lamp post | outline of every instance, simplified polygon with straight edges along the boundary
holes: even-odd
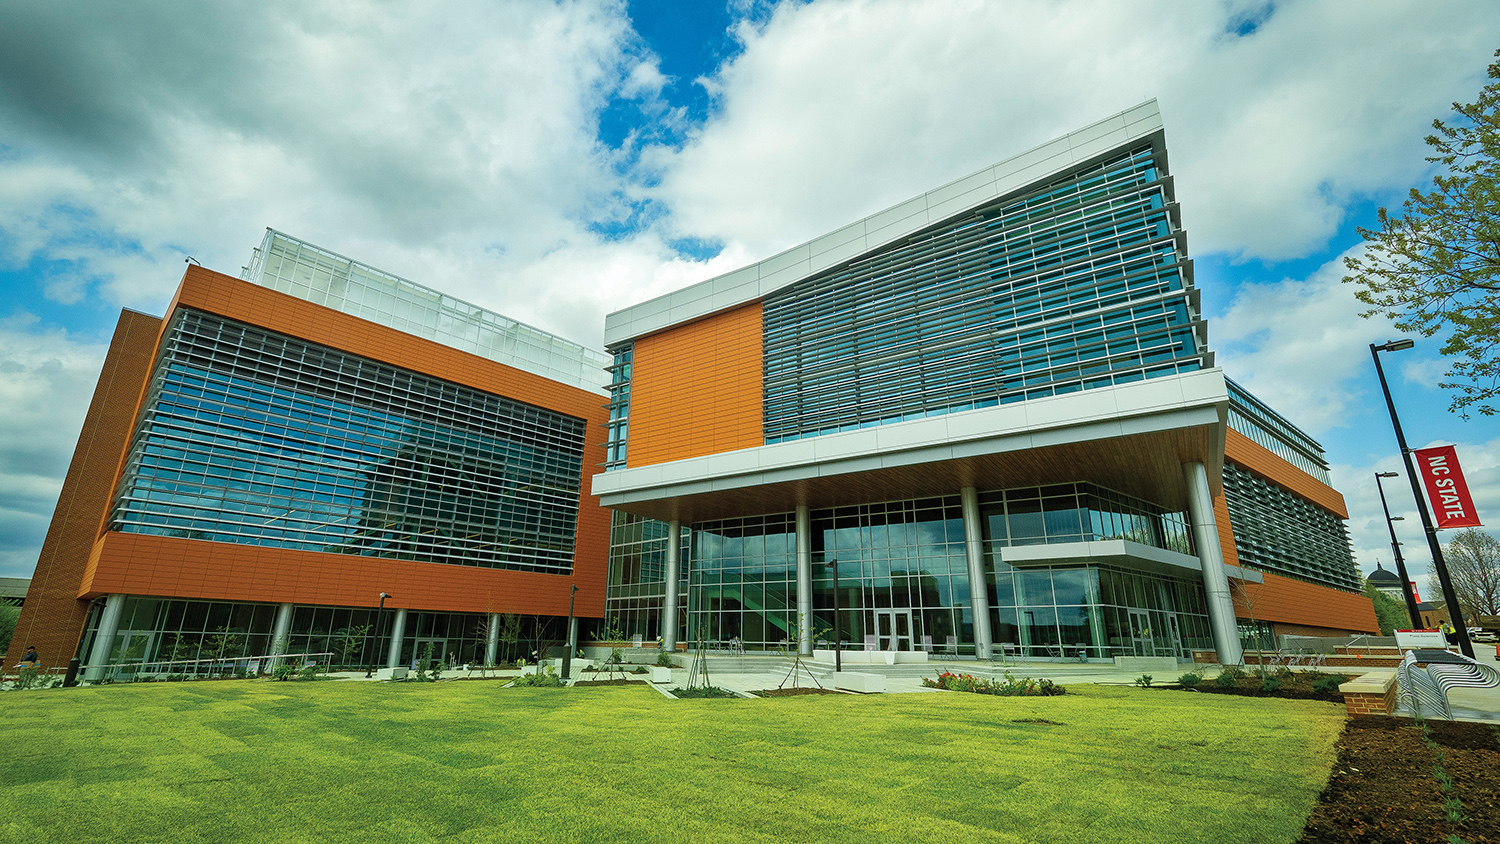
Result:
[[[383,606],[387,598],[392,597],[386,593],[382,592],[379,595],[379,604],[375,626],[375,634],[377,649],[380,638],[379,631],[380,623],[383,618]],[[367,660],[367,669],[366,678],[371,678],[374,668],[374,663]]]
[[[1383,351],[1388,352],[1407,350],[1414,346],[1414,341],[1406,338],[1381,344],[1370,344],[1371,353],[1406,469],[1407,474],[1428,542],[1450,617],[1455,628],[1456,639],[1462,653],[1469,658],[1474,658],[1474,652],[1441,550],[1441,544],[1426,505],[1425,500],[1388,386],[1378,354]]]
[[[841,650],[839,616],[839,591],[838,568],[836,559],[830,559],[823,564],[831,570],[833,583],[833,644],[835,652],[835,673],[841,672]]]
[[[571,585],[568,620],[567,626],[564,631],[565,649],[562,665],[562,676],[565,681],[570,675],[571,658],[575,644],[573,637],[574,603],[578,589],[577,585]]]
[[[1421,629],[1421,624],[1419,611],[1400,549],[1400,544],[1394,531],[1394,521],[1404,519],[1400,516],[1392,517],[1389,512],[1381,482],[1383,478],[1400,477],[1398,472],[1377,472],[1375,476],[1391,539],[1394,560],[1401,582],[1402,590],[1413,629]]]

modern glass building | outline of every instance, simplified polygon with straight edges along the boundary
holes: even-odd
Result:
[[[585,617],[602,615],[609,518],[584,485],[603,464],[605,355],[270,230],[240,280],[192,266],[164,319],[129,313],[123,319],[53,528],[59,542],[45,550],[38,570],[60,588],[22,621],[24,636],[55,660],[78,652],[98,677],[162,659],[332,652],[335,663],[397,666],[426,651],[461,662],[494,662],[519,640],[562,642],[572,585],[580,588],[573,610]]]
[[[609,315],[605,336],[613,356],[607,469],[592,485],[614,514],[607,613],[622,630],[671,643],[688,639],[808,652],[835,630],[845,647],[987,655],[1002,647],[1036,657],[1190,656],[1197,649],[1238,661],[1241,633],[1375,630],[1373,612],[1361,595],[1343,521],[1347,516],[1316,442],[1220,372],[1209,347],[1155,102],[1137,107],[738,271]]]

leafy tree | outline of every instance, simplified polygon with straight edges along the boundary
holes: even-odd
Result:
[[[1344,259],[1349,275],[1342,280],[1359,285],[1356,297],[1371,308],[1360,316],[1388,315],[1399,329],[1430,337],[1441,331],[1452,331],[1440,351],[1452,361],[1442,387],[1454,391],[1450,409],[1466,416],[1472,410],[1488,416],[1496,413],[1494,400],[1500,393],[1500,64],[1499,60],[1488,67],[1489,81],[1473,104],[1453,104],[1460,117],[1452,126],[1434,119],[1435,134],[1424,139],[1434,153],[1425,160],[1440,167],[1429,192],[1412,189],[1398,214],[1381,207],[1378,212],[1378,230],[1358,229],[1368,245],[1363,255]]]
[[[1444,557],[1455,593],[1466,617],[1474,615],[1500,615],[1500,542],[1480,529],[1468,528],[1458,533],[1444,548]],[[1442,595],[1435,571],[1429,579],[1433,594]]]
[[[1372,600],[1381,636],[1392,636],[1395,629],[1409,629],[1411,622],[1408,612],[1404,603],[1379,590],[1375,589],[1373,585],[1366,583],[1363,590],[1365,595]]]
[[[8,599],[0,599],[0,656],[7,652],[22,609]]]

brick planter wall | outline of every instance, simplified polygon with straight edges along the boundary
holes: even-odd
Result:
[[[1395,709],[1397,690],[1396,678],[1394,670],[1381,670],[1365,674],[1338,687],[1344,698],[1347,715],[1351,718],[1372,715],[1390,715]]]

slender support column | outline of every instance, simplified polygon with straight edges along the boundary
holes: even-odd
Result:
[[[293,604],[289,603],[282,603],[279,607],[274,621],[270,655],[270,667],[274,668],[280,662],[276,658],[287,652]]]
[[[966,552],[970,585],[972,611],[974,616],[973,629],[977,659],[990,659],[992,652],[992,636],[988,600],[988,581],[985,575],[983,537],[976,487],[968,486],[961,489],[961,500],[966,542]]]
[[[1205,468],[1202,463],[1185,463],[1183,469],[1187,488],[1189,515],[1201,564],[1209,618],[1220,665],[1241,665],[1244,661],[1239,639],[1238,627],[1215,520],[1211,494]]]
[[[84,680],[95,683],[105,677],[107,664],[113,648],[114,641],[126,596],[121,594],[111,594],[106,597],[97,632],[88,659],[88,666]]]
[[[812,633],[813,615],[812,575],[811,571],[812,541],[810,511],[807,506],[796,506],[796,516],[797,592],[796,597],[798,640],[797,646],[799,654],[809,657],[812,653],[813,647]]]
[[[680,543],[681,527],[680,520],[672,519],[668,524],[668,534],[664,560],[665,594],[660,619],[660,633],[662,641],[662,649],[670,652],[675,650],[677,641],[678,614],[680,575]]]
[[[576,616],[570,619],[567,634],[567,652],[570,656],[577,653],[578,649],[578,624],[579,620]]]
[[[387,663],[388,668],[396,668],[399,664],[404,636],[404,629],[407,611],[404,607],[395,610],[391,629]]]
[[[488,617],[488,623],[485,660],[485,665],[496,665],[498,658],[499,630],[501,622],[501,616],[497,613],[491,613]]]

